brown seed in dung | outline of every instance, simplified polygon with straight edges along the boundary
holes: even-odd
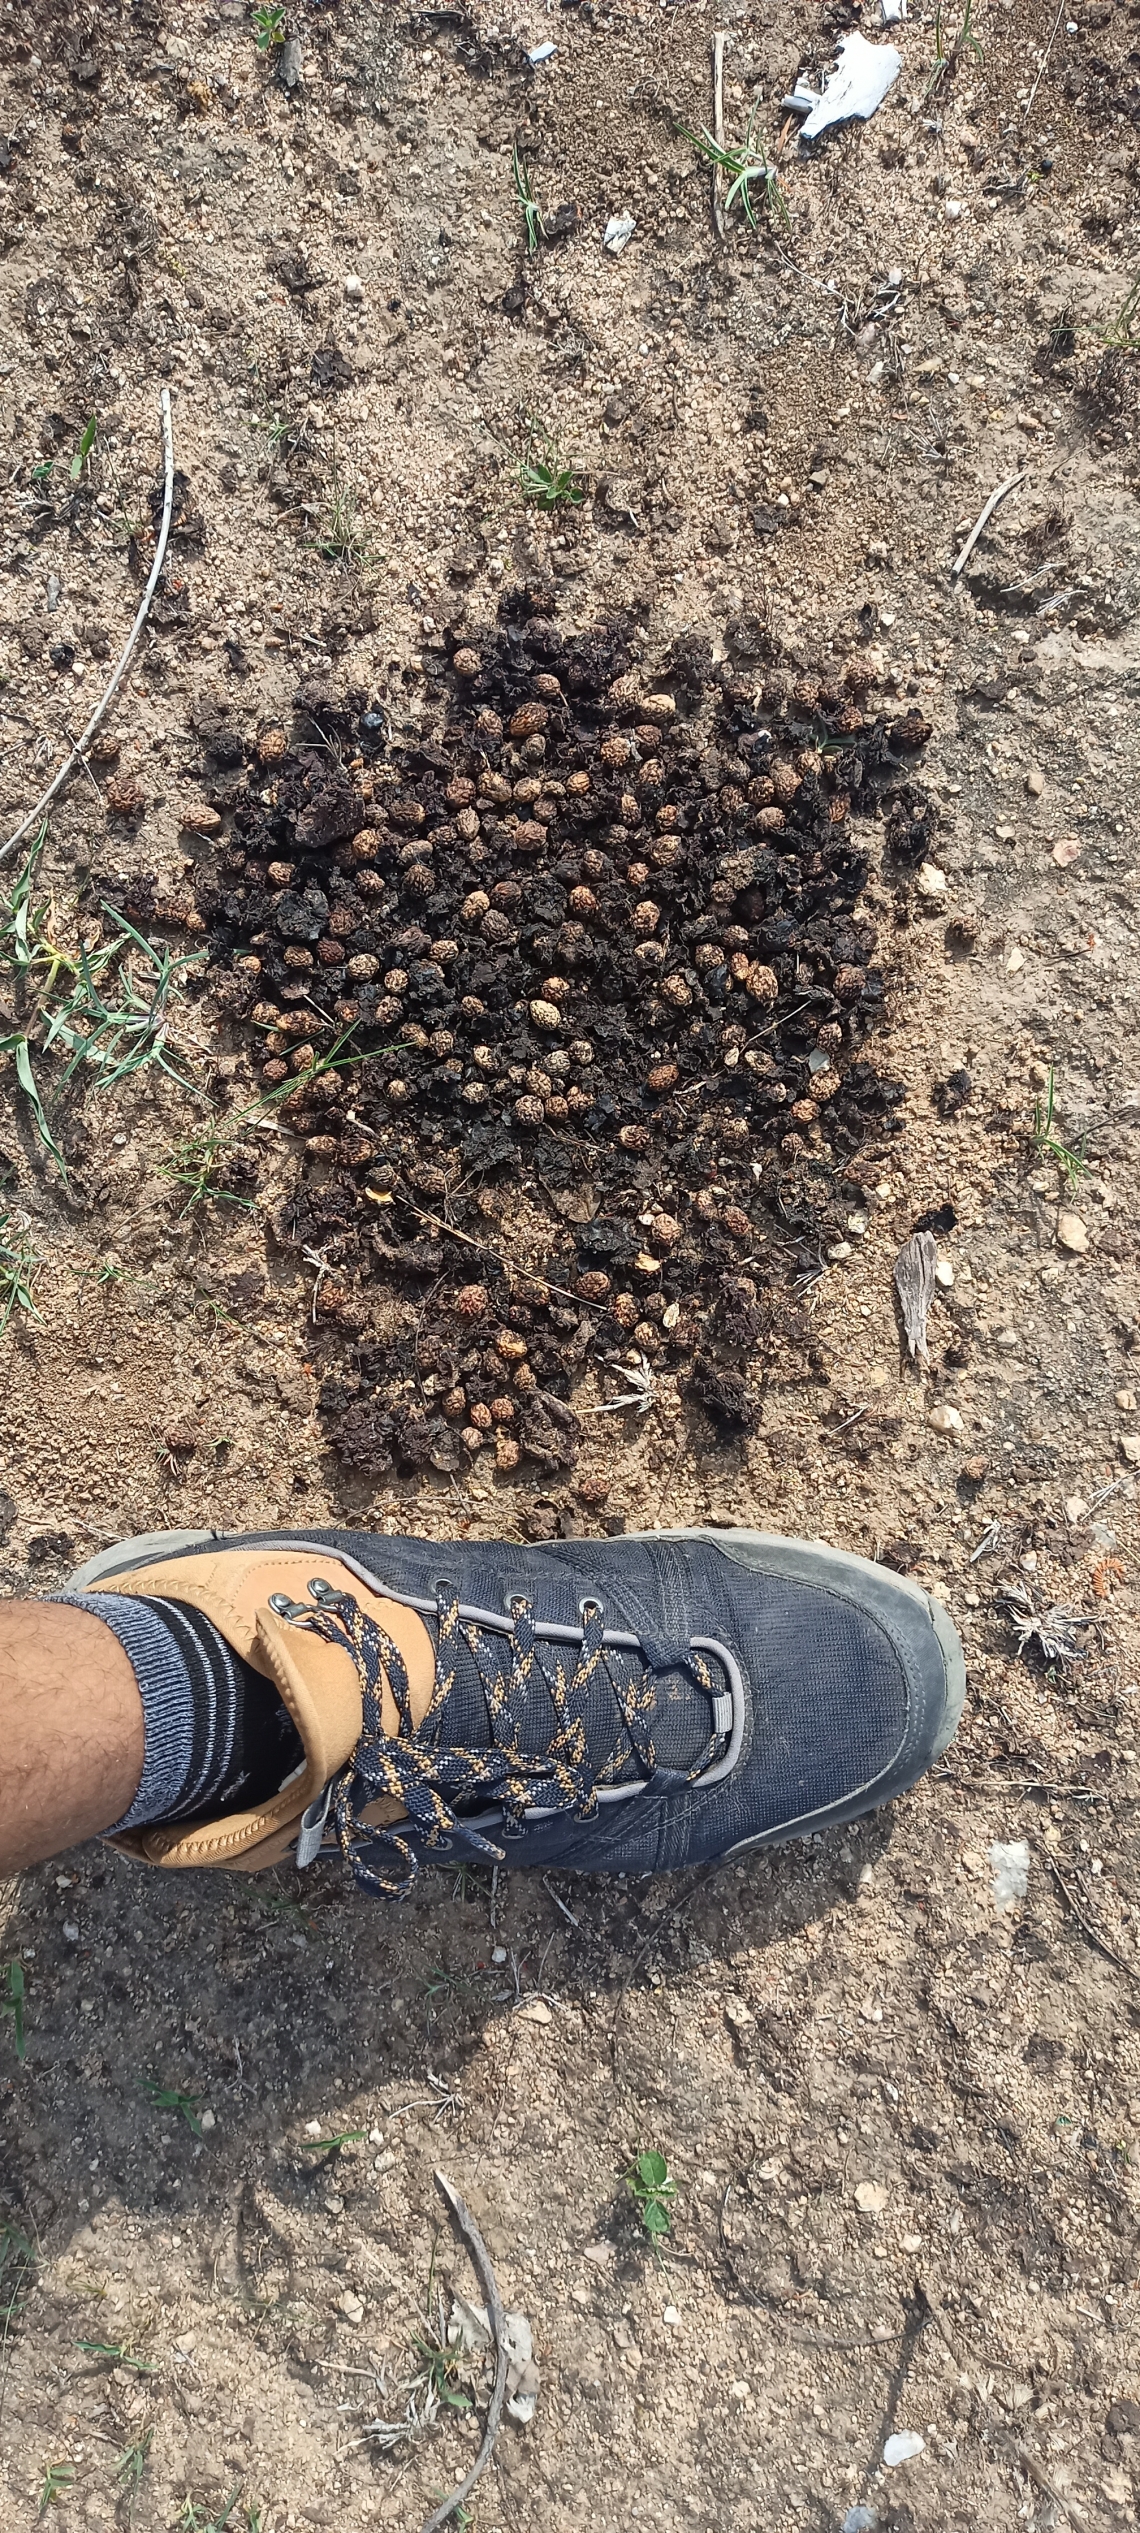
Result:
[[[490,1403],[490,1416],[497,1425],[508,1425],[514,1422],[516,1415],[515,1404],[509,1396],[500,1395],[493,1398]]]
[[[653,900],[645,899],[634,906],[631,918],[631,928],[636,936],[645,937],[655,932],[660,918],[661,909]]]
[[[646,1078],[646,1086],[651,1092],[662,1093],[671,1090],[675,1085],[679,1077],[678,1066],[670,1063],[661,1063],[651,1067]]]
[[[833,717],[833,725],[836,731],[845,735],[853,735],[864,727],[864,716],[853,702],[841,708]]]
[[[518,1467],[520,1456],[520,1446],[517,1440],[505,1432],[498,1431],[495,1438],[495,1456],[496,1468],[508,1474]]]
[[[474,1405],[470,1411],[470,1423],[482,1433],[491,1430],[493,1420],[490,1407],[481,1402]]]
[[[636,828],[641,822],[641,805],[633,794],[627,792],[622,794],[620,803],[621,819],[626,828]]]
[[[186,832],[206,835],[216,833],[223,823],[220,813],[214,808],[206,804],[190,804],[179,813],[179,828]]]
[[[599,750],[600,761],[613,771],[619,770],[631,762],[633,755],[633,750],[628,740],[615,732],[602,740]]]
[[[585,886],[576,886],[570,890],[568,902],[570,911],[577,917],[587,917],[597,912],[598,900],[593,890]]]
[[[520,706],[512,715],[509,726],[511,737],[517,740],[544,732],[550,719],[549,707],[537,701]]]
[[[581,1299],[593,1303],[599,1303],[605,1300],[611,1289],[611,1278],[602,1270],[587,1270],[577,1277],[574,1288],[575,1292]]]
[[[105,796],[108,809],[116,816],[129,817],[138,814],[144,806],[145,796],[142,786],[133,775],[112,776],[108,781]]]
[[[405,1105],[413,1097],[412,1087],[404,1080],[398,1077],[388,1082],[387,1095],[390,1105],[397,1107]]]
[[[803,676],[792,685],[790,701],[802,712],[814,712],[819,696],[820,686],[818,677]]]
[[[402,876],[403,891],[411,898],[425,898],[434,892],[436,884],[434,869],[428,864],[416,862],[409,866]]]
[[[762,807],[755,812],[753,823],[756,831],[760,833],[779,833],[785,828],[786,818],[784,810],[774,803],[772,806]]]
[[[382,1029],[391,1028],[399,1020],[403,1006],[395,996],[386,995],[377,1000],[373,1015],[376,1025]]]
[[[345,951],[341,942],[326,935],[317,945],[317,959],[320,964],[327,967],[334,967],[343,964],[345,957]]]
[[[298,945],[289,945],[284,951],[284,964],[294,972],[308,972],[313,967],[313,954],[308,948]]]
[[[469,1320],[477,1320],[486,1314],[490,1306],[489,1295],[486,1288],[480,1284],[471,1284],[460,1288],[455,1297],[455,1307],[460,1316]]]
[[[862,655],[855,655],[846,665],[844,671],[844,683],[853,694],[860,695],[865,693],[876,683],[877,673],[874,665],[870,659]]]
[[[580,1501],[590,1507],[597,1507],[606,1502],[610,1492],[610,1481],[604,1477],[587,1475],[578,1480],[575,1491]]]
[[[720,1218],[725,1230],[735,1239],[741,1242],[749,1242],[753,1235],[753,1226],[747,1215],[739,1207],[727,1206]]]
[[[259,734],[256,743],[256,751],[260,764],[266,767],[281,763],[287,752],[288,743],[286,731],[279,724],[264,728]]]
[[[274,860],[269,863],[267,869],[267,878],[274,888],[287,888],[291,885],[296,873],[296,866],[292,862]]]
[[[567,794],[572,797],[582,797],[589,793],[591,786],[590,776],[585,770],[579,769],[568,776],[566,783]]]
[[[643,1125],[629,1124],[619,1129],[618,1140],[625,1151],[642,1152],[648,1148],[650,1141],[649,1129]]]
[[[818,1121],[818,1107],[816,1101],[805,1097],[796,1101],[791,1106],[789,1114],[798,1124],[809,1127]]]
[[[517,1332],[510,1330],[500,1330],[494,1341],[495,1351],[504,1361],[517,1363],[525,1360],[528,1352],[527,1340]]]
[[[682,1237],[682,1226],[676,1218],[666,1213],[659,1213],[653,1220],[651,1235],[655,1244],[667,1248],[671,1247]]]
[[[473,842],[479,834],[479,819],[475,808],[463,808],[457,813],[455,822],[458,835],[466,842]]]
[[[464,646],[454,652],[452,665],[455,673],[462,680],[471,680],[479,675],[481,667],[480,655],[472,648]]]
[[[470,777],[455,774],[446,786],[445,797],[449,805],[454,809],[460,809],[472,803],[476,796],[476,786]]]
[[[788,760],[780,760],[773,766],[771,778],[773,797],[783,807],[789,806],[801,786],[802,777]]]
[[[467,1411],[466,1393],[462,1386],[457,1386],[445,1394],[440,1402],[443,1415],[452,1422]]]
[[[850,1003],[858,999],[866,983],[866,971],[860,966],[844,963],[837,968],[834,980],[834,991],[838,1000]]]
[[[779,988],[778,979],[774,971],[762,962],[753,962],[748,968],[744,982],[749,998],[762,1004],[770,1004],[778,1000]]]
[[[556,1005],[548,999],[540,997],[532,1000],[529,1004],[529,1014],[532,1024],[545,1032],[556,1031],[562,1027],[562,1017]]]
[[[662,997],[676,1009],[685,1009],[692,1005],[693,997],[692,990],[685,978],[677,973],[663,978],[659,988]]]
[[[552,703],[560,700],[562,692],[560,680],[550,672],[537,672],[532,679],[535,695]]]
[[[261,1078],[271,1086],[275,1085],[288,1078],[288,1065],[279,1058],[273,1058],[263,1066]]]
[[[611,1306],[611,1315],[620,1327],[631,1331],[639,1319],[639,1305],[632,1293],[624,1292],[616,1295]]]
[[[461,1437],[462,1444],[473,1456],[483,1447],[483,1436],[480,1430],[472,1424],[462,1428]]]
[[[542,1100],[534,1095],[525,1094],[514,1102],[513,1114],[518,1123],[522,1126],[533,1129],[542,1125],[546,1119]]]
[[[387,882],[379,872],[371,868],[362,868],[355,873],[355,884],[358,891],[363,897],[379,897],[385,893]]]

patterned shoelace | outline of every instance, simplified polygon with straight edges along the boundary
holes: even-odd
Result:
[[[505,1851],[456,1816],[455,1804],[481,1795],[502,1806],[504,1834],[521,1834],[529,1807],[588,1820],[598,1812],[598,1784],[611,1783],[631,1753],[646,1780],[658,1771],[650,1725],[657,1697],[648,1667],[627,1681],[614,1675],[600,1606],[584,1602],[580,1646],[546,1646],[541,1678],[553,1704],[557,1727],[541,1755],[519,1747],[517,1711],[534,1680],[539,1655],[532,1606],[522,1597],[512,1601],[510,1636],[462,1618],[459,1598],[445,1585],[437,1586],[438,1653],[435,1683],[429,1707],[417,1726],[412,1719],[407,1669],[397,1644],[348,1594],[316,1579],[309,1584],[315,1607],[273,1598],[278,1615],[350,1653],[362,1683],[363,1727],[355,1750],[332,1784],[328,1812],[343,1854],[360,1886],[386,1899],[408,1896],[420,1867],[414,1839],[438,1851],[457,1828],[469,1846],[492,1863],[502,1863]],[[493,1737],[485,1748],[450,1747],[439,1739],[444,1710],[456,1682],[455,1652],[462,1642],[474,1661]],[[590,1758],[584,1711],[602,1675],[611,1690],[629,1747],[599,1768]],[[383,1796],[398,1801],[407,1819],[387,1827],[362,1821],[363,1810]],[[714,1731],[691,1769],[667,1772],[673,1783],[693,1782],[721,1746]],[[711,1699],[716,1689],[704,1656],[693,1649],[683,1659]],[[384,1730],[381,1700],[386,1680],[400,1718],[395,1736]],[[559,1655],[577,1651],[570,1674]]]

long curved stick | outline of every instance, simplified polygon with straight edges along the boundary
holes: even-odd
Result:
[[[435,2170],[434,2180],[469,2250],[484,2295],[496,2349],[496,2376],[479,2453],[466,2478],[451,2491],[423,2528],[423,2533],[439,2533],[458,2507],[465,2502],[490,2462],[498,2432],[507,2382],[508,2361],[506,2319],[492,2265],[481,2234],[459,2192],[441,2171]]]
[[[174,469],[170,389],[164,387],[160,395],[165,477],[163,513],[152,566],[130,635],[112,678],[80,738],[43,795],[0,849],[0,864],[4,861],[41,817],[85,755],[86,750],[123,679],[137,645],[163,565],[169,534],[173,507]]]

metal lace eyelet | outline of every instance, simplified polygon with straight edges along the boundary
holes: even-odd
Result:
[[[579,1618],[584,1620],[590,1615],[595,1615],[599,1618],[604,1618],[604,1604],[599,1600],[588,1595],[579,1598],[578,1607]]]

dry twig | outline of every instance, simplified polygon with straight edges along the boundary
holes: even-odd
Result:
[[[507,2383],[508,2361],[506,2319],[492,2265],[483,2238],[465,2202],[448,2178],[437,2168],[433,2179],[470,2253],[485,2301],[496,2352],[495,2381],[478,2456],[467,2475],[449,2494],[427,2522],[422,2533],[438,2533],[460,2506],[464,2505],[491,2460],[498,2431]]]
[[[1025,471],[1021,470],[1003,481],[990,496],[951,567],[951,577],[956,578],[961,572],[989,519],[1006,495],[1025,480]]]
[[[1133,1979],[1140,1978],[1140,1972],[1135,1965],[1119,1954],[1111,1947],[1089,1919],[1085,1917],[1059,1867],[1054,1860],[1050,1859],[1050,1871],[1076,1922],[1088,1941],[1106,1958]]]
[[[152,566],[128,640],[108,686],[72,751],[34,807],[0,848],[0,862],[4,861],[44,814],[77,765],[85,764],[85,753],[125,675],[147,617],[164,562],[173,508],[174,466],[170,390],[164,386],[160,397],[164,460],[164,496],[162,517]]]
[[[718,32],[713,39],[714,138],[719,150],[724,149],[724,112],[723,79],[724,52],[728,37],[724,32]],[[725,236],[725,218],[720,193],[720,167],[714,162],[711,171],[711,190],[713,219],[718,236],[723,240]]]

